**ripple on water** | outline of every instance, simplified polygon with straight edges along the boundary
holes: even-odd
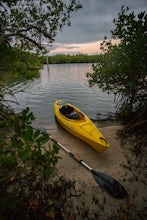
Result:
[[[16,94],[16,98],[20,105],[11,104],[14,108],[16,112],[18,112],[27,106],[33,111],[36,117],[36,123],[43,127],[47,127],[51,124],[55,124],[53,109],[53,104],[56,99],[62,99],[75,105],[85,113],[91,118],[96,119],[98,114],[103,116],[109,113],[115,113],[114,101],[113,103],[114,98],[113,95],[109,95],[101,91],[97,86],[93,87],[89,87],[88,83],[88,79],[86,77],[86,72],[91,71],[91,64],[59,64],[57,65],[49,65],[50,72],[48,74],[46,65],[41,70],[39,79],[35,79],[24,84],[14,85],[14,89],[20,88],[25,90],[23,92]]]

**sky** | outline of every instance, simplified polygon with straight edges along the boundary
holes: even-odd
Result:
[[[118,17],[118,13],[120,12],[122,5],[128,6],[130,9],[130,11],[134,11],[137,14],[142,11],[147,11],[147,0],[79,0],[83,8],[71,14],[71,26],[65,26],[62,31],[58,31],[58,33],[52,47],[48,49],[50,50],[49,55],[58,54],[76,54],[80,53],[89,54],[96,54],[100,52],[100,43],[106,35],[110,40],[111,36],[111,30],[114,30],[114,26],[113,19]]]

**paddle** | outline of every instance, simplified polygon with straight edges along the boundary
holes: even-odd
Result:
[[[82,165],[91,172],[95,180],[99,185],[102,189],[109,193],[109,194],[115,198],[119,199],[123,199],[124,198],[128,195],[127,192],[123,186],[116,180],[110,176],[104,173],[97,172],[92,169],[89,165],[82,160],[80,160],[71,152],[63,145],[55,140],[52,136],[47,133],[47,132],[44,128],[39,130],[43,134],[48,134],[50,139],[56,144],[69,154],[73,159]]]

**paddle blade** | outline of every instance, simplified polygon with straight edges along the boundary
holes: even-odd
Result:
[[[127,192],[121,184],[116,180],[110,176],[103,173],[101,173],[97,172],[93,170],[91,171],[92,173],[94,178],[101,188],[107,192],[112,196],[115,198],[122,199],[126,197],[128,195]]]

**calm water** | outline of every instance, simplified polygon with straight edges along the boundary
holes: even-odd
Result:
[[[43,127],[51,129],[55,127],[56,125],[53,112],[53,104],[56,99],[62,99],[75,105],[85,113],[92,119],[96,119],[99,117],[103,118],[107,115],[115,112],[114,104],[113,100],[114,100],[113,96],[103,92],[96,86],[90,88],[85,74],[87,71],[91,71],[91,64],[60,64],[56,65],[49,65],[49,74],[47,70],[47,66],[44,66],[44,69],[41,69],[40,74],[40,78],[32,81],[27,82],[27,84],[20,84],[14,87],[17,88],[23,88],[25,91],[16,94],[16,98],[20,105],[13,105],[16,112],[18,112],[27,106],[33,111],[36,118],[35,125],[39,127]]]

